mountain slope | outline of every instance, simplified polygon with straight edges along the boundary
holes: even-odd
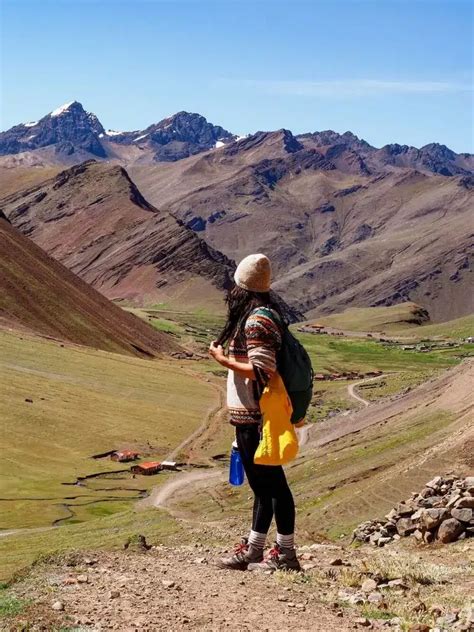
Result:
[[[130,167],[132,176],[149,200],[162,205],[204,237],[211,245],[236,260],[254,250],[267,252],[274,263],[276,277],[275,288],[301,311],[329,313],[350,306],[390,305],[410,299],[427,308],[434,321],[458,317],[474,310],[471,288],[472,245],[471,234],[472,176],[447,177],[423,174],[417,171],[399,168],[372,177],[355,161],[343,169],[340,155],[330,158],[315,147],[309,148],[285,130],[273,133],[256,135],[214,151],[171,164]]]
[[[213,300],[220,300],[222,288],[228,283],[231,262],[210,247],[166,212],[160,211],[148,204],[123,168],[95,162],[87,162],[62,172],[45,182],[9,196],[0,201],[0,206],[13,224],[75,273],[110,298],[128,300],[139,304],[177,299],[211,305]]]
[[[137,318],[118,307],[49,256],[11,225],[0,211],[0,325],[23,329],[62,340],[105,350],[141,356],[152,356],[158,353],[177,349],[175,343]]]

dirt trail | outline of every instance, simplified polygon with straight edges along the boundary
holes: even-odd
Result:
[[[349,385],[348,386],[347,390],[350,397],[362,403],[365,407],[369,406],[370,402],[357,394],[354,389],[359,386],[370,382],[378,380],[387,376],[384,374],[378,376],[370,378],[365,379]]]
[[[212,434],[217,425],[221,422],[223,415],[225,415],[225,391],[218,383],[210,382],[207,384],[212,387],[218,394],[218,404],[207,414],[203,423],[190,435],[177,446],[172,451],[165,459],[173,461],[183,451],[188,450],[188,461],[190,463],[193,453],[206,437]],[[204,382],[204,378],[192,372],[188,371],[187,373]]]
[[[439,401],[448,399],[458,403],[468,394],[472,392],[472,381],[474,377],[474,360],[466,359],[463,363],[442,373],[439,377],[435,377],[420,385],[405,395],[396,395],[388,399],[373,403],[362,410],[345,415],[340,415],[319,423],[313,427],[311,435],[313,446],[323,446],[351,433],[356,433],[372,425],[383,422],[388,422],[394,417],[415,409],[425,410],[429,405],[434,404],[444,408]]]
[[[149,497],[138,503],[138,507],[165,507],[169,509],[167,502],[171,497],[184,488],[190,491],[196,487],[196,483],[200,487],[206,487],[211,483],[221,482],[225,477],[224,469],[215,467],[210,471],[201,472],[195,471],[178,474],[162,486],[154,488]]]
[[[168,500],[182,490],[186,488],[191,489],[213,486],[225,477],[224,469],[214,463],[210,464],[212,469],[208,471],[194,471],[175,474],[163,485],[154,488],[148,497],[136,503],[139,509],[150,507],[166,507],[174,516],[177,511],[171,511]],[[224,421],[224,417],[226,413],[225,398],[225,391],[219,384],[211,382],[210,384],[218,393],[218,403],[208,414],[203,424],[180,444],[168,455],[167,460],[173,460],[177,455],[185,450],[188,450],[188,464],[192,461],[193,457]],[[200,375],[195,376],[199,379],[203,379]]]
[[[118,552],[114,553],[94,552],[71,558],[72,564],[67,560],[41,567],[35,567],[27,578],[14,587],[17,597],[35,600],[29,613],[22,613],[20,619],[30,621],[43,630],[76,629],[96,631],[118,630],[122,632],[164,632],[184,630],[218,632],[224,630],[272,632],[303,631],[325,632],[332,630],[346,632],[354,628],[354,614],[340,609],[337,614],[326,592],[334,587],[333,580],[323,580],[324,596],[310,584],[293,582],[263,574],[216,570],[214,559],[225,552],[220,548],[210,548],[203,542],[194,546],[157,547],[146,553]],[[318,567],[331,568],[328,561],[331,556],[344,554],[341,548],[330,546],[318,548]],[[50,605],[59,600],[65,609],[61,612],[54,612]]]

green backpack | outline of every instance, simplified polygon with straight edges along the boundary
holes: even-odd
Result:
[[[310,358],[307,352],[303,346],[290,331],[287,324],[281,320],[277,313],[268,308],[260,308],[265,314],[270,316],[274,322],[278,325],[282,334],[282,344],[277,356],[277,369],[284,383],[292,404],[293,412],[291,419],[291,423],[297,423],[305,417],[312,398],[312,391],[314,374]]]

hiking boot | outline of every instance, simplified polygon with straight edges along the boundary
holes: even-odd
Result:
[[[252,563],[248,565],[248,571],[268,571],[273,572],[277,570],[295,571],[298,572],[302,570],[294,548],[289,548],[281,547],[275,543],[274,547],[269,551],[265,559],[259,563]]]
[[[255,564],[263,561],[263,549],[248,544],[247,538],[242,538],[241,543],[235,546],[234,552],[232,556],[218,560],[217,566],[222,569],[240,570],[244,571],[247,570],[249,564],[253,563]]]

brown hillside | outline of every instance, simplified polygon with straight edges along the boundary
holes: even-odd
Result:
[[[162,352],[177,350],[177,345],[139,319],[121,309],[85,283],[61,264],[50,257],[11,225],[0,211],[0,326],[17,327],[59,339],[104,350],[143,356],[152,356]]]
[[[174,163],[132,167],[129,171],[142,192],[154,203],[165,207],[204,237],[211,245],[236,260],[252,251],[264,251],[272,257],[277,277],[275,288],[302,311],[328,313],[356,306],[390,305],[409,300],[414,301],[426,308],[434,321],[457,317],[474,311],[471,287],[472,244],[469,236],[472,232],[472,182],[469,176],[446,177],[397,167],[388,172],[372,175],[359,165],[352,154],[323,154],[317,148],[305,145],[286,131],[265,134],[260,133],[237,143]]]
[[[111,299],[125,299],[136,303],[166,301],[178,298],[182,300],[205,296],[207,301],[220,297],[220,291],[227,283],[231,262],[210,247],[168,213],[156,209],[145,200],[122,167],[90,161],[71,168],[40,184],[9,195],[0,201],[0,206],[13,224],[45,250],[94,287]]]

